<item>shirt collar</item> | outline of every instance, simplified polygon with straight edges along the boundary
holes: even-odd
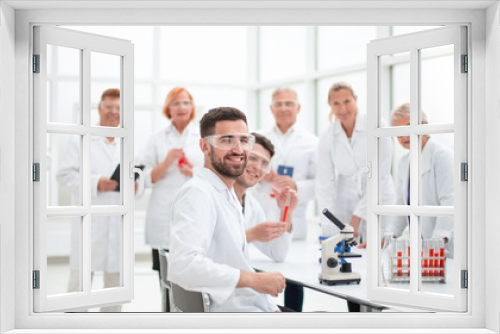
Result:
[[[195,173],[200,177],[205,180],[216,188],[220,192],[224,191],[228,191],[229,193],[229,190],[226,185],[218,175],[210,169],[205,167],[202,168],[196,169],[195,168]]]
[[[361,132],[366,130],[366,114],[358,112],[357,117],[356,115],[356,120],[354,128],[354,132]],[[336,119],[334,122],[334,131],[337,135],[338,134],[342,131],[344,131],[342,127],[341,122]]]
[[[294,123],[288,130],[286,133],[282,133],[277,124],[274,125],[273,130],[277,135],[286,136],[295,132],[297,128],[297,123]]]

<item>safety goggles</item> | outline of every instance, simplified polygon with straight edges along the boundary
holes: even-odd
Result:
[[[253,151],[249,153],[247,164],[252,164],[256,166],[258,166],[268,174],[271,170],[271,165],[270,160],[266,158],[266,157],[259,153]]]
[[[205,137],[204,138],[209,144],[218,149],[227,151],[235,149],[239,145],[243,151],[252,149],[255,142],[255,138],[253,135],[245,133],[229,133],[227,134],[213,135]]]

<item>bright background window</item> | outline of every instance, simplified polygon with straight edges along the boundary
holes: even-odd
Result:
[[[291,87],[297,91],[302,108],[297,122],[306,129],[317,135],[327,128],[330,109],[327,103],[329,86],[338,81],[345,81],[351,84],[358,97],[359,112],[365,113],[367,109],[366,46],[371,40],[429,29],[434,27],[340,26],[264,26],[260,27],[230,26],[67,26],[67,28],[131,41],[135,46],[134,66],[135,70],[135,151],[137,156],[144,148],[150,135],[166,127],[170,123],[161,112],[167,92],[176,85],[186,87],[194,97],[197,109],[197,122],[210,107],[233,106],[247,113],[250,131],[255,131],[275,123],[270,111],[271,93],[278,87]],[[77,121],[73,119],[78,113],[71,97],[78,92],[78,69],[74,65],[77,58],[60,47],[49,51],[47,86],[50,93],[47,100],[48,107],[58,110],[72,110],[61,121],[69,123]],[[391,110],[407,100],[409,92],[409,56],[396,54],[381,64],[386,75],[381,87],[390,98],[383,102],[384,118],[388,124]],[[453,100],[453,85],[439,80],[428,80],[423,82],[426,99],[438,102],[428,108],[437,123],[453,122],[453,108],[445,103]],[[150,247],[145,244],[144,223],[150,189],[136,202],[135,221],[135,242],[136,258],[150,259]],[[118,70],[111,68],[93,68],[92,85],[98,90],[116,86]],[[425,65],[425,72],[451,71],[445,65],[450,63],[451,51],[444,48],[432,53]],[[58,259],[70,256],[65,247],[59,248],[55,242],[48,251],[48,255]],[[158,312],[160,306],[145,302],[134,309],[124,309],[124,311]],[[98,120],[97,110],[100,94],[91,95],[92,116],[94,122]],[[66,196],[64,192],[52,186],[47,197],[55,199]],[[308,213],[312,224],[316,224],[317,218],[312,204]],[[150,268],[135,266],[138,274],[150,272]],[[403,151],[395,151],[394,166]],[[141,287],[136,285],[136,297],[141,295]],[[59,284],[66,284],[64,277]]]

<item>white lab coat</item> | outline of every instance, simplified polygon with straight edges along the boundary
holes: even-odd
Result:
[[[292,179],[297,183],[297,192],[299,199],[299,203],[294,211],[292,237],[295,240],[301,240],[307,238],[307,207],[310,201],[314,199],[314,192],[316,168],[315,156],[316,148],[318,144],[318,138],[311,133],[299,127],[295,123],[284,135],[276,125],[269,129],[258,131],[261,134],[267,137],[273,144],[275,148],[275,154],[271,161],[274,171],[280,165],[293,166],[294,170]],[[271,220],[279,219],[279,209],[276,205],[275,199],[270,197],[271,191],[273,184],[265,181],[261,181],[249,190],[255,197],[264,209],[267,218]]]
[[[452,150],[430,137],[427,142],[422,151],[421,187],[422,195],[422,205],[431,206],[454,206],[454,200],[453,169],[454,158],[454,154]],[[422,216],[422,237],[426,239],[429,238],[449,238],[445,247],[447,257],[453,257],[453,217],[434,217]],[[398,167],[397,205],[408,205],[409,161],[409,152],[401,158]],[[394,233],[396,237],[399,237],[408,225],[408,217],[404,216],[393,216],[384,231]]]
[[[146,147],[138,158],[137,162],[145,165],[145,187],[153,187],[149,201],[146,218],[145,229],[146,242],[156,249],[165,248],[169,248],[170,225],[171,207],[177,191],[190,177],[181,173],[176,161],[168,168],[162,178],[153,184],[151,178],[152,169],[165,159],[169,151],[174,148],[183,148],[187,159],[194,166],[202,166],[204,157],[199,145],[200,136],[197,127],[191,123],[185,129],[181,136],[173,124],[172,124],[165,129],[151,136],[151,137]]]
[[[366,242],[366,173],[362,178],[362,195],[358,195],[357,184],[357,174],[359,170],[367,165],[367,133],[366,129],[367,123],[366,114],[358,113],[352,137],[348,138],[340,122],[336,121],[325,130],[320,137],[317,153],[316,196],[318,203],[318,208],[320,212],[327,207],[341,222],[349,224],[353,214],[361,218],[359,231]],[[396,195],[391,175],[392,143],[390,138],[385,137],[380,139],[382,156],[380,170],[381,176],[382,204],[396,204]],[[321,213],[322,236],[327,237],[337,234],[339,229],[325,217]]]
[[[110,216],[92,216],[91,225],[91,271],[120,272],[121,246],[121,216],[117,215]],[[105,137],[91,136],[91,205],[120,205],[120,192],[111,191],[103,192],[97,190],[99,179],[104,176],[111,177],[116,167],[120,162],[120,140],[114,140],[111,144]],[[77,206],[82,192],[80,183],[79,164],[80,147],[79,142],[76,138],[69,144],[68,149],[61,162],[61,167],[56,175],[60,186],[67,187],[72,190],[73,203]],[[79,263],[81,242],[80,227],[81,229],[80,217],[73,220],[71,239],[71,250],[70,265],[72,269],[79,269]]]
[[[269,242],[265,242],[255,241],[251,243],[265,255],[277,262],[283,262],[286,258],[291,241],[291,233],[285,232],[283,235]],[[247,192],[245,196],[245,205],[244,216],[246,229],[251,228],[263,222],[267,221],[265,215],[264,211],[256,199],[252,195]]]
[[[211,301],[210,312],[272,312],[278,309],[268,295],[259,293],[249,288],[236,288],[240,275],[240,270],[254,271],[248,260],[248,245],[246,241],[245,226],[242,209],[233,189],[229,190],[220,178],[208,168],[196,168],[194,177],[182,186],[178,192],[172,208],[170,258],[168,272],[168,280],[174,282],[187,290],[207,293]]]

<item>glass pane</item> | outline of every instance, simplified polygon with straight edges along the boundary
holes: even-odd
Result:
[[[315,122],[314,117],[311,117],[311,112],[304,109],[308,102],[306,99],[307,95],[305,93],[306,89],[304,84],[299,84],[295,85],[286,86],[296,91],[298,99],[299,104],[301,105],[301,109],[297,116],[296,124],[300,124],[301,127],[314,133],[315,126]],[[270,108],[272,101],[272,95],[277,87],[266,89],[261,90],[259,99],[260,103],[260,125],[259,129],[267,129],[273,127],[276,123],[275,119],[272,112]]]
[[[409,64],[410,56],[409,52],[404,52],[381,57],[381,64],[382,68],[381,77],[381,95],[380,93],[382,112],[382,118],[389,122],[384,126],[390,126],[392,122],[391,118],[391,114],[393,110],[406,103],[410,103],[410,66]]]
[[[366,98],[367,94],[366,91],[367,87],[366,80],[366,71],[359,71],[357,72],[320,79],[317,83],[317,101],[318,116],[317,123],[318,133],[320,134],[330,125],[329,116],[331,112],[331,108],[328,103],[328,93],[331,86],[335,83],[342,81],[350,84],[358,98],[357,103],[358,109],[360,113],[367,113]],[[334,121],[333,117],[332,121]]]
[[[209,83],[246,83],[247,75],[247,27],[241,26],[173,26],[160,28],[160,57],[160,77],[171,82],[202,81]]]
[[[379,188],[378,205],[406,205],[405,201],[397,201],[398,174],[398,170],[397,168],[400,160],[403,165],[404,161],[399,155],[401,150],[398,146],[397,141],[392,137],[383,137],[378,138],[380,155],[379,156]]]
[[[93,125],[97,125],[111,127],[116,127],[120,125],[120,92],[118,91],[121,87],[121,57],[119,56],[95,52],[91,52],[91,100],[92,106],[96,108],[98,112],[98,119],[92,116]]]
[[[143,110],[138,110],[137,108],[134,112],[134,148],[136,153],[140,153],[145,149],[149,139],[152,133],[155,133],[154,129],[153,118],[153,114],[159,111]],[[165,120],[164,122],[163,126],[165,126]]]
[[[271,81],[298,76],[304,74],[306,69],[306,41],[307,27],[291,26],[265,26],[259,28],[260,43],[259,54],[260,63],[259,74],[260,81]]]
[[[109,138],[97,136],[92,136],[90,148],[91,150],[91,205],[119,205],[122,203],[120,194],[121,190],[120,184],[121,160],[121,138]],[[128,176],[124,176],[124,180],[128,180]]]
[[[453,295],[453,286],[455,283],[453,279],[453,217],[421,217],[422,224],[421,277],[421,291],[444,294],[449,295]]]
[[[91,222],[91,268],[93,275],[92,290],[97,290],[118,287],[122,286],[122,273],[122,215],[92,215]]]
[[[81,120],[81,91],[79,82],[81,81],[80,73],[81,63],[81,50],[53,45],[47,45],[47,63],[51,65],[47,67],[47,86],[52,88],[47,90],[47,99],[48,103],[47,114],[47,118],[48,122],[57,123],[76,124],[80,124]],[[60,79],[65,76],[65,80]]]
[[[421,104],[422,110],[426,113],[429,123],[437,124],[438,123],[454,123],[454,54],[453,45],[447,45],[438,47],[420,50],[421,64]]]
[[[382,287],[388,287],[403,290],[409,290],[410,282],[410,245],[409,220],[409,216],[380,216],[382,229],[382,232],[379,237],[381,248],[379,255],[379,268],[380,268],[378,285]]]
[[[421,184],[421,205],[438,206],[454,206],[454,154],[453,147],[454,133],[447,133],[445,134],[433,134],[429,136],[422,136],[422,144],[425,144],[421,152],[421,176],[420,180]]]
[[[347,26],[348,27],[337,26],[333,27],[321,26],[317,28],[318,30],[318,54],[317,65],[319,70],[343,68],[347,66],[359,65],[361,66],[366,64],[366,45],[372,40],[377,39],[377,27],[365,27]]]
[[[49,133],[47,135],[47,206],[61,206],[82,205],[82,192],[80,172],[81,160],[81,147],[82,137],[78,135]]]
[[[51,295],[82,291],[80,283],[80,271],[79,260],[81,256],[81,242],[78,232],[81,228],[82,217],[47,217],[46,231],[47,263],[47,294]]]

